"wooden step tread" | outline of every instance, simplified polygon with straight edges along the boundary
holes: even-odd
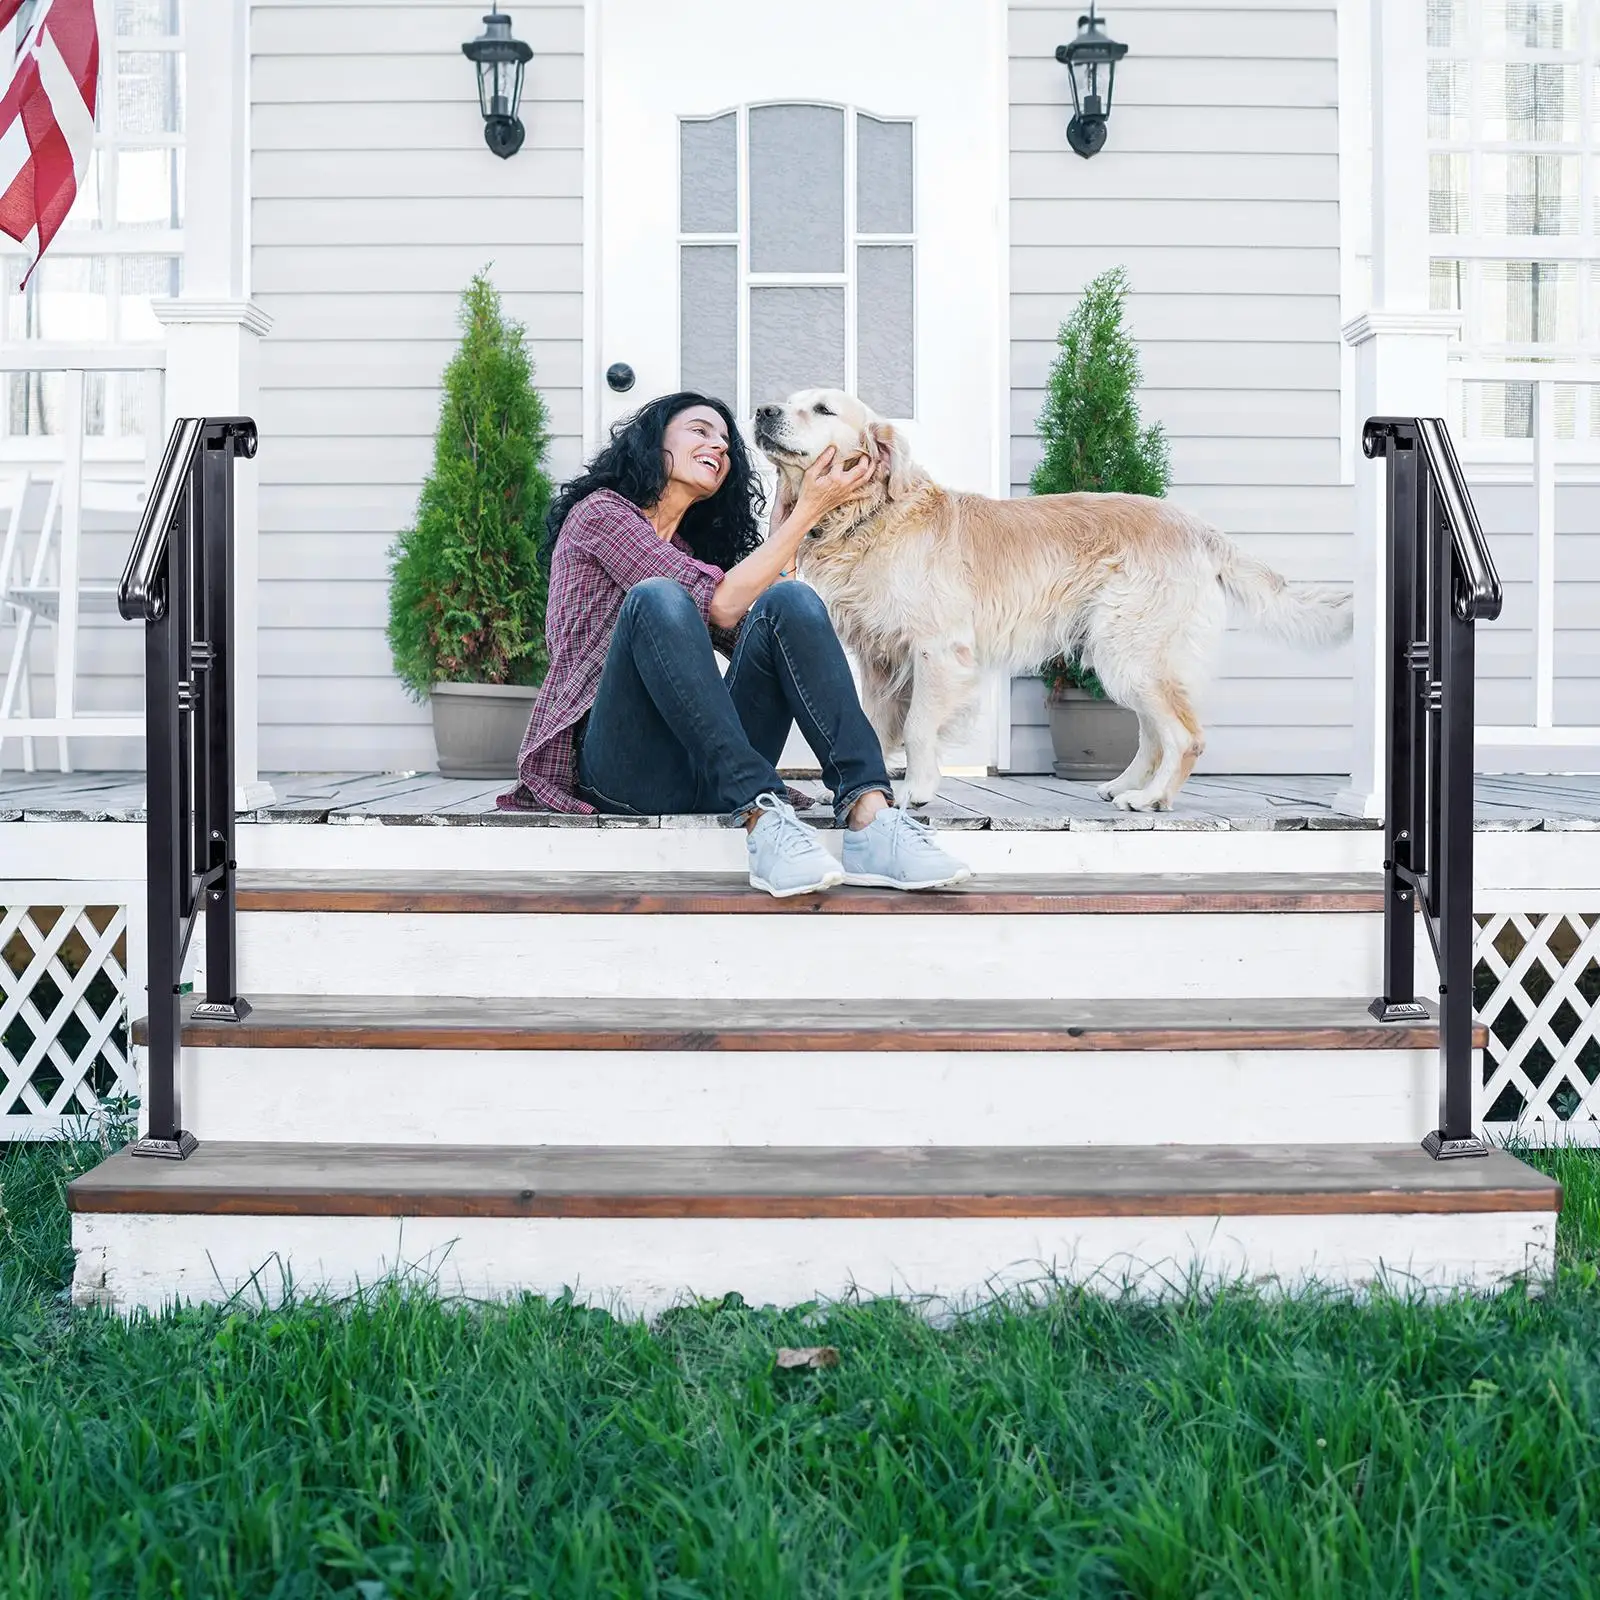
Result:
[[[1066,1000],[893,1000],[789,999],[731,1000],[452,998],[438,997],[251,995],[252,1012],[240,1023],[186,1020],[182,1041],[195,1047],[670,1051],[889,1051],[1320,1050],[1437,1049],[1437,1022],[1383,1024],[1372,1019],[1363,1000],[1329,998]],[[134,1027],[135,1044],[148,1041],[143,1018]]]
[[[895,890],[850,887],[780,900],[752,888],[740,873],[581,873],[491,874],[463,871],[329,871],[247,870],[238,875],[238,904],[241,911],[551,914],[939,914],[1118,914],[1232,912],[1377,912],[1383,908],[1382,878],[1376,874],[1070,874],[988,875],[951,890],[909,894]]]
[[[749,1147],[420,1147],[204,1142],[187,1161],[171,1162],[119,1153],[69,1185],[74,1211],[188,1214],[503,1217],[1064,1217],[1557,1211],[1560,1186],[1502,1151],[1479,1159],[1434,1162],[1412,1145],[819,1148]]]

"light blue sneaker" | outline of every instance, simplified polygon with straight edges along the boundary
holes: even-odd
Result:
[[[830,889],[845,881],[838,861],[820,844],[814,830],[799,821],[792,806],[772,794],[762,794],[755,805],[763,814],[747,835],[750,885],[780,898]]]
[[[950,887],[970,879],[974,872],[938,846],[932,829],[897,806],[885,806],[863,829],[846,831],[843,844],[844,880],[846,884],[920,890]]]

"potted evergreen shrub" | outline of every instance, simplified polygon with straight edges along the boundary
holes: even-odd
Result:
[[[389,640],[396,673],[413,699],[431,699],[439,771],[448,776],[510,778],[535,694],[547,665],[543,633],[545,576],[538,558],[538,540],[552,491],[544,466],[548,444],[547,409],[535,388],[521,325],[507,320],[486,273],[478,273],[462,296],[460,347],[445,370],[432,470],[422,486],[414,522],[391,547]]]
[[[1164,496],[1170,480],[1169,448],[1160,424],[1142,427],[1136,397],[1141,375],[1137,349],[1122,320],[1129,285],[1124,268],[1114,268],[1098,276],[1086,288],[1078,307],[1062,326],[1037,427],[1045,452],[1029,483],[1033,495],[1089,491]],[[1132,761],[1139,741],[1135,715],[1109,700],[1099,678],[1082,662],[1057,657],[1043,665],[1057,777],[1102,780],[1117,776]]]

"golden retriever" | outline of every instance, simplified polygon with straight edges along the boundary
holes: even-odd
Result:
[[[925,805],[938,792],[940,747],[972,719],[983,669],[1028,674],[1056,654],[1075,655],[1096,671],[1111,697],[1137,714],[1140,738],[1135,760],[1099,793],[1127,810],[1168,810],[1205,746],[1196,706],[1223,634],[1230,599],[1246,623],[1292,643],[1331,645],[1351,633],[1351,595],[1327,585],[1294,585],[1173,502],[1144,496],[1083,493],[1000,500],[941,488],[913,463],[901,434],[851,395],[818,388],[757,409],[754,439],[778,470],[780,505],[792,504],[803,472],[830,445],[848,461],[866,453],[879,467],[859,497],[824,518],[801,545],[799,574],[822,595],[841,640],[860,664],[864,706],[886,750],[905,746],[908,802]]]

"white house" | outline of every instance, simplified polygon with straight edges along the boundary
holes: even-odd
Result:
[[[1423,1135],[1516,1122],[1593,1139],[1600,1126],[1600,803],[1600,733],[1600,6],[1593,0],[1115,0],[1099,20],[1123,44],[1103,150],[1084,159],[1067,142],[1078,6],[1017,1],[514,0],[510,27],[530,47],[515,154],[490,150],[465,44],[485,29],[482,0],[100,0],[103,86],[93,181],[26,291],[7,257],[0,448],[0,762],[136,775],[144,760],[140,630],[114,617],[113,587],[172,418],[253,416],[261,448],[235,466],[235,728],[242,817],[188,816],[214,877],[169,871],[183,907],[237,880],[237,982],[219,914],[186,969],[222,1010],[179,1017],[177,919],[145,911],[145,784],[109,778],[58,806],[42,773],[0,784],[0,1025],[27,1024],[0,1055],[0,1137],[52,1127],[98,1051],[132,1087],[125,1008],[171,1020],[150,1134],[199,1154],[173,1163],[118,1156],[76,1188],[79,1297],[128,1305],[228,1291],[266,1261],[339,1286],[423,1258],[472,1291],[577,1283],[649,1307],[692,1285],[790,1299],[859,1282],[963,1295],[1039,1261],[1077,1277],[1252,1273],[1484,1285],[1551,1267],[1557,1193],[1509,1159],[1428,1162]],[[1034,817],[1026,777],[1049,768],[1040,685],[996,682],[963,767],[995,776],[993,815],[940,818],[982,877],[957,904],[754,905],[735,882],[739,839],[676,819],[509,818],[437,800],[428,714],[402,695],[386,651],[386,553],[423,480],[462,286],[485,265],[529,338],[563,476],[639,398],[692,383],[740,409],[807,383],[840,382],[901,423],[938,477],[999,495],[1025,493],[1055,332],[1095,273],[1125,266],[1149,417],[1171,436],[1175,494],[1292,577],[1354,584],[1357,633],[1342,653],[1303,656],[1233,633],[1207,711],[1206,773],[1238,802],[1231,814],[1110,819],[1086,800]],[[1455,879],[1450,1111],[1438,1110],[1440,1026],[1371,1002],[1439,986],[1409,895],[1429,907],[1474,838],[1463,779],[1450,836],[1402,880],[1389,765],[1383,466],[1362,455],[1361,424],[1370,416],[1446,417],[1505,589],[1503,614],[1476,634],[1478,772],[1539,775],[1533,811],[1500,788],[1479,817],[1475,880]],[[1449,674],[1411,645],[1422,705]],[[1490,1033],[1482,1073],[1464,991]],[[91,1000],[97,962],[125,1011]]]
[[[253,628],[260,770],[426,769],[433,761],[427,718],[394,681],[384,641],[386,547],[413,512],[464,282],[485,263],[528,333],[556,433],[550,466],[565,474],[631,401],[693,378],[740,405],[818,377],[845,381],[907,419],[921,457],[953,484],[1024,493],[1055,331],[1090,275],[1124,264],[1145,368],[1144,410],[1172,436],[1176,494],[1295,578],[1352,579],[1358,574],[1358,370],[1371,357],[1378,407],[1450,417],[1509,591],[1506,613],[1480,647],[1483,763],[1507,770],[1588,770],[1600,764],[1600,400],[1600,261],[1595,258],[1600,13],[1580,0],[1122,2],[1104,20],[1129,51],[1118,71],[1106,149],[1087,161],[1067,147],[1070,86],[1055,49],[1076,36],[1079,6],[976,0],[889,0],[881,5],[715,6],[694,15],[649,0],[521,1],[511,25],[533,49],[521,105],[527,144],[507,161],[487,149],[463,42],[482,32],[481,3],[103,0],[104,91],[94,180],[25,295],[12,257],[3,334],[10,367],[35,343],[43,374],[12,372],[0,451],[13,466],[58,457],[68,386],[45,347],[114,347],[121,360],[168,366],[165,411],[251,412],[262,426],[258,487],[241,519],[242,621]],[[1373,689],[1362,650],[1307,657],[1237,634],[1212,697],[1206,771],[1361,771]],[[96,371],[87,380],[85,451],[91,483],[146,458],[147,379]],[[82,621],[69,709],[81,719],[137,708],[137,639],[89,605]],[[1048,767],[1040,693],[1000,684],[972,758],[1006,771]],[[80,571],[88,583],[114,577],[128,530],[91,488]],[[36,626],[28,647],[34,716],[58,715],[54,629]],[[100,737],[92,722],[70,748],[76,767],[137,767],[138,742]],[[613,394],[603,375],[617,361],[638,374],[631,392]],[[680,305],[705,342],[680,348]]]

